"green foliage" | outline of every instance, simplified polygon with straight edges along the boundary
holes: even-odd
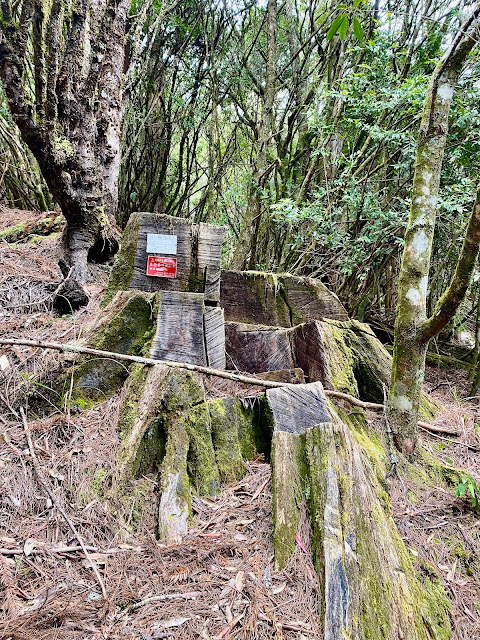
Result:
[[[466,494],[470,496],[473,508],[479,510],[480,502],[480,488],[476,482],[470,474],[466,474],[462,476],[461,481],[458,486],[455,493],[456,497],[462,497]]]

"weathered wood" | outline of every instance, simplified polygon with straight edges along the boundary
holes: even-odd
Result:
[[[252,373],[296,368],[295,361],[291,346],[289,331],[283,328],[242,323],[226,322],[225,327],[227,362],[228,368]]]
[[[330,421],[327,405],[327,401],[320,381],[315,383],[286,386],[278,389],[270,389],[266,391],[267,400],[273,415],[275,431],[284,431],[292,433],[302,433],[314,425]]]
[[[218,302],[220,298],[221,255],[224,233],[223,227],[205,223],[199,223],[198,228],[198,240],[197,253],[198,271],[199,277],[203,278],[204,284],[203,289],[206,301]]]
[[[219,476],[212,439],[210,417],[201,376],[185,371],[173,371],[163,366],[148,368],[137,365],[133,370],[127,382],[127,389],[118,424],[122,439],[113,486],[113,497],[124,502],[137,500],[130,487],[130,479],[152,474],[154,478],[160,473],[159,531],[162,538],[166,538],[169,542],[178,541],[186,531],[191,512],[191,486],[201,495],[213,495],[219,490]]]
[[[295,537],[299,532],[302,510],[306,502],[306,489],[308,480],[305,456],[305,434],[291,433],[284,431],[276,430],[273,434],[271,458],[272,464],[272,507],[274,528],[273,533],[275,553],[275,562],[279,570],[283,569],[294,552],[296,545]]]
[[[139,227],[137,244],[132,279],[128,288],[146,291],[168,290],[183,291],[189,291],[189,284],[194,264],[192,250],[192,226],[189,221],[181,218],[174,218],[169,216],[145,213],[137,213]],[[152,277],[146,275],[147,265],[147,234],[177,235],[177,274],[175,278]]]
[[[225,326],[224,317],[224,312],[222,308],[218,307],[210,307],[206,306],[204,310],[204,323],[205,341],[207,360],[208,366],[220,369],[226,369],[226,364]]]
[[[151,213],[137,212],[131,215],[123,236],[120,249],[116,257],[103,302],[105,304],[110,301],[118,290],[136,289],[150,292],[163,290],[170,291],[184,291],[198,293],[205,293],[207,301],[218,302],[220,295],[220,269],[221,249],[224,231],[222,227],[203,223],[193,224],[186,219]],[[146,276],[147,262],[147,234],[177,235],[177,253],[168,257],[177,257],[177,274],[175,278]]]
[[[348,315],[339,300],[318,280],[281,274],[254,272],[223,271],[221,278],[221,303],[225,310],[225,317],[227,321],[283,327],[291,327],[303,322],[314,319],[329,318],[348,320]]]
[[[420,580],[414,570],[408,553],[390,514],[387,496],[381,482],[387,471],[388,456],[374,431],[370,430],[361,416],[354,420],[343,414],[342,421],[332,408],[329,421],[312,427],[300,434],[275,430],[272,443],[272,477],[275,560],[280,569],[287,564],[296,547],[299,524],[302,514],[308,511],[313,532],[312,553],[322,585],[322,604],[320,614],[324,622],[323,635],[324,640],[342,640],[346,638],[392,640],[424,640],[449,637],[448,605],[445,595],[438,583],[424,576]]]
[[[158,304],[157,327],[150,351],[150,358],[162,360],[174,360],[202,366],[207,364],[206,358],[203,326],[204,308],[203,295],[199,294],[176,291],[162,291],[158,294]]]
[[[257,373],[256,376],[261,379],[291,384],[303,384],[306,382],[303,370],[297,367],[293,369],[285,369],[269,371],[267,372]]]
[[[245,473],[245,466],[243,459],[252,458],[256,452],[253,434],[254,411],[246,409],[238,398],[228,397],[215,399],[208,402],[212,431],[212,438],[215,450],[215,455],[221,481],[225,483],[232,483],[240,479]]]
[[[322,339],[321,323],[315,321],[311,321],[294,328],[292,339],[293,347],[295,354],[296,363],[304,372],[306,378],[309,382],[320,381],[327,387],[331,387],[329,379],[329,367],[327,354]]]

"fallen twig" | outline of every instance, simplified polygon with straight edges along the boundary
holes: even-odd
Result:
[[[161,601],[177,599],[195,599],[202,595],[202,592],[195,592],[178,593],[170,594],[166,594],[155,596],[148,597],[133,605],[130,609],[134,610],[152,602],[156,602]]]
[[[287,386],[293,386],[292,383],[279,382],[267,380],[251,376],[247,376],[209,367],[180,362],[148,358],[84,347],[77,345],[19,339],[0,339],[0,345],[12,346],[17,345],[99,356],[113,359],[139,363],[151,366],[164,365],[173,368],[180,368],[243,383],[266,388],[279,388]],[[342,399],[367,410],[384,411],[384,404],[366,402],[348,394],[332,390],[323,389],[326,396]],[[418,425],[431,432],[449,435],[458,435],[457,431],[442,428],[419,421]]]
[[[245,610],[244,612],[230,621],[225,628],[214,637],[214,640],[221,640],[230,634],[230,633],[233,629],[244,616],[245,614]]]
[[[26,302],[21,304],[15,305],[7,305],[7,309],[16,309],[25,307],[29,307],[44,304],[55,297],[60,290],[62,286],[70,277],[74,267],[71,267],[66,277],[62,279],[54,291],[42,299],[38,301]]]

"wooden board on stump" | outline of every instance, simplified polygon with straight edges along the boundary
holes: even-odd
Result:
[[[136,289],[150,292],[162,290],[203,293],[207,302],[219,303],[220,297],[220,270],[221,250],[224,232],[223,227],[204,223],[194,224],[186,219],[151,213],[137,212],[131,215],[123,236],[120,250],[116,258],[103,303],[110,301],[118,290]],[[176,277],[162,277],[147,275],[147,264],[149,255],[176,259]],[[147,251],[148,235],[176,236],[176,253],[168,252],[168,256],[162,256],[161,249],[158,255]]]

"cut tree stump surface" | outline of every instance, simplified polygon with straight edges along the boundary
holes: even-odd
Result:
[[[327,401],[320,381],[308,384],[301,384],[293,386],[266,390],[267,400],[273,414],[275,430],[293,433],[303,433],[309,428],[322,423],[330,422],[331,420],[327,407]]]
[[[225,333],[224,312],[222,308],[218,307],[205,307],[204,312],[204,320],[205,342],[208,366],[219,369],[226,369]]]
[[[221,271],[221,304],[224,308],[226,321],[257,324],[281,327],[291,327],[313,319],[327,318],[346,321],[349,316],[338,298],[317,279],[289,275],[249,271]]]
[[[150,357],[162,360],[174,360],[202,366],[206,365],[206,358],[203,328],[204,302],[202,294],[189,293],[174,291],[162,291],[157,293],[159,297],[157,323],[157,330],[151,348]]]
[[[251,373],[258,373],[286,369],[294,369],[296,366],[288,329],[277,327],[262,326],[244,323],[228,322],[225,325],[225,345],[228,356],[228,367]]]

